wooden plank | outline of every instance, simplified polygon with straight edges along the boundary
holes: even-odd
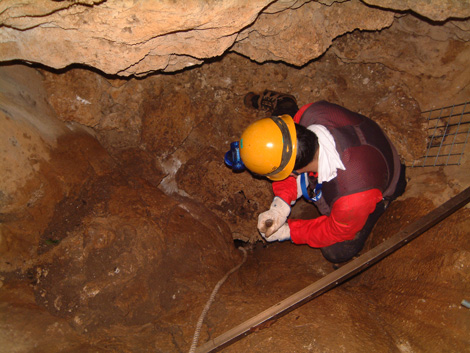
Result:
[[[469,187],[429,213],[406,227],[401,231],[369,251],[303,289],[244,322],[230,330],[213,339],[208,341],[196,349],[196,353],[215,352],[250,334],[260,325],[270,320],[276,319],[288,313],[298,307],[338,285],[379,261],[429,229],[465,205],[470,201],[470,187]]]

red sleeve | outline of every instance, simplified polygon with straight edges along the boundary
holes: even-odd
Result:
[[[310,103],[301,107],[298,111],[293,118],[293,119],[295,123],[299,123],[302,116],[306,109],[312,105],[314,103]]]
[[[319,248],[331,245],[335,243],[353,239],[358,231],[362,229],[368,217],[375,209],[377,203],[381,201],[383,197],[381,192],[377,189],[373,189],[339,198],[334,204],[330,216],[321,216],[317,218],[309,220],[292,219],[288,221],[290,229],[291,240],[297,244],[307,244],[312,247]]]
[[[290,176],[284,180],[272,182],[272,186],[274,195],[279,197],[283,200],[289,205],[297,199],[297,186],[296,177]]]

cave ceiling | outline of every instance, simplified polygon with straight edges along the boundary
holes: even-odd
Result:
[[[460,21],[470,16],[469,0],[430,0],[426,1],[404,0],[349,0],[344,1],[322,0],[318,1],[296,0],[230,0],[212,1],[190,0],[140,0],[62,0],[6,0],[0,2],[0,62],[21,61],[40,64],[59,70],[75,63],[93,67],[107,74],[125,76],[142,76],[156,72],[173,72],[203,63],[207,59],[218,57],[227,52],[236,52],[257,62],[278,61],[300,66],[322,55],[336,38],[357,29],[371,31],[389,27],[397,16],[410,13],[432,22],[449,22],[461,27],[469,23]]]

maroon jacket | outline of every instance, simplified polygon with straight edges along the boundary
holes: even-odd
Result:
[[[322,214],[329,214],[336,200],[341,197],[372,189],[377,189],[381,191],[384,197],[390,196],[394,193],[400,173],[400,160],[395,148],[378,124],[365,116],[355,113],[337,105],[325,101],[321,101],[303,107],[294,117],[294,121],[306,127],[315,124],[323,125],[327,128],[334,138],[337,150],[346,169],[337,171],[337,177],[328,182],[324,182],[322,190],[323,197],[316,203]],[[316,185],[316,179],[310,181],[311,185]]]

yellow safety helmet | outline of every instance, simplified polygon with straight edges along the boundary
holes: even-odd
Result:
[[[282,180],[288,177],[293,170],[296,158],[297,148],[297,141],[295,124],[292,118],[288,115],[283,115],[279,117],[275,116],[258,120],[249,126],[243,133],[240,140],[240,157],[247,169],[259,175],[265,176],[271,180],[276,181]]]

